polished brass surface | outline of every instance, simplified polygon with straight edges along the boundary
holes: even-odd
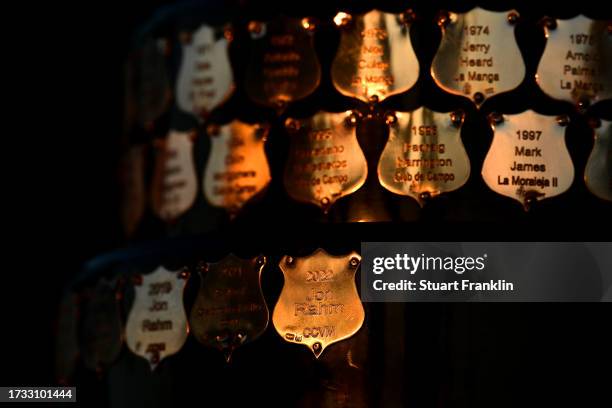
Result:
[[[216,348],[223,352],[227,362],[230,361],[233,351],[238,347],[254,340],[264,332],[268,324],[269,312],[263,296],[260,281],[262,271],[267,259],[262,256],[251,259],[242,259],[233,255],[229,255],[218,262],[202,265],[200,272],[200,288],[190,316],[190,324],[194,337],[201,343],[209,347]]]
[[[527,209],[532,201],[553,197],[566,191],[572,183],[574,176],[574,167],[565,142],[565,127],[559,124],[556,117],[543,115],[529,110],[519,114],[498,116],[492,124],[494,135],[492,143],[483,164],[482,173],[483,179],[490,188],[499,194],[518,200]]]
[[[462,112],[440,113],[423,107],[411,112],[395,112],[389,119],[390,125],[389,139],[378,164],[378,175],[381,185],[393,193],[413,197],[422,206],[427,199],[445,192],[456,190],[466,183],[470,174],[470,162],[462,142],[460,135],[463,116]]]
[[[582,15],[569,19],[557,20],[552,24],[545,25],[545,31],[547,39],[546,46],[537,69],[536,80],[543,91],[553,98],[574,103],[584,102],[592,104],[601,100],[612,98],[612,36],[609,29],[611,22],[602,20],[594,20]]]
[[[237,212],[251,199],[262,192],[269,184],[271,180],[271,174],[264,148],[268,133],[268,127],[260,124],[248,124],[236,120],[224,126],[209,126],[207,131],[211,139],[211,147],[204,175],[203,189],[206,198],[212,205],[223,208],[233,214]]]
[[[285,122],[290,141],[289,153],[285,170],[284,181],[285,187],[290,196],[296,200],[317,205],[325,211],[338,199],[352,193],[360,188],[365,182],[367,175],[367,163],[356,137],[357,114],[353,112],[333,113],[321,111],[311,117],[304,119],[294,119],[290,118]]]
[[[496,12],[475,8],[466,13],[450,13],[439,21],[442,32],[442,39],[436,54],[432,62],[431,73],[434,80],[445,91],[470,98],[478,105],[491,96],[514,89],[523,81],[525,74],[524,62],[515,39],[514,28],[518,13],[514,11]]]
[[[310,255],[305,257],[284,256],[278,265],[284,276],[284,285],[273,313],[273,323],[276,330],[285,341],[308,346],[317,358],[329,345],[352,336],[360,329],[364,321],[365,313],[355,285],[355,274],[361,260],[360,256],[355,252],[342,256],[332,256],[320,248]]]
[[[341,34],[341,41],[331,69],[332,80],[337,90],[345,95],[367,101],[381,101],[389,96],[407,91],[416,83],[419,73],[419,63],[412,46],[410,36],[410,23],[399,14],[387,13],[372,9],[369,13],[353,16],[343,13],[339,13],[334,20],[339,27]]]

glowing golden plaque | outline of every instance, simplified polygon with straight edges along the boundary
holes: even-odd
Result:
[[[176,84],[176,99],[178,107],[184,111],[191,113],[198,117],[205,118],[216,107],[228,99],[234,89],[234,85],[228,50],[231,37],[228,31],[203,24],[192,35],[185,35],[182,48],[182,59]]]
[[[318,248],[311,256],[299,258],[288,256],[283,257],[279,264],[284,276],[284,285],[273,313],[273,325],[282,338],[289,342],[306,345],[318,358],[327,346],[352,336],[360,329],[364,321],[365,313],[355,285],[355,274],[362,258],[354,252],[344,256],[333,256]]]
[[[134,279],[134,286],[135,292],[134,301],[128,316],[126,326],[126,341],[129,349],[134,353],[148,360],[152,371],[166,357],[176,353],[181,349],[187,338],[189,328],[183,302],[183,293],[189,274],[185,271],[170,271],[161,266],[151,273],[146,275],[137,275]]]
[[[381,185],[395,194],[411,196],[422,206],[426,200],[445,192],[456,190],[466,183],[470,174],[470,162],[461,140],[460,134],[464,116],[461,112],[441,113],[422,107],[412,112],[396,112],[388,117],[390,128],[389,139],[378,164],[378,175]]]
[[[419,75],[419,63],[412,46],[410,36],[410,27],[415,15],[410,11],[400,14],[394,14],[373,10],[365,14],[353,16],[346,13],[339,13],[334,20],[341,30],[341,41],[331,69],[332,80],[338,91],[345,95],[366,101],[380,101],[389,96],[407,91],[416,83]]]
[[[553,98],[570,102],[591,104],[604,99],[612,98],[612,39],[610,21],[594,20],[582,15],[573,18],[564,20],[545,19],[544,23],[547,40],[545,48],[537,70],[536,79],[539,85],[544,92]]]
[[[260,280],[262,270],[266,262],[266,258],[262,256],[251,259],[241,259],[233,255],[229,255],[217,263],[203,264],[200,271],[200,289],[191,312],[190,321],[192,332],[196,339],[204,345],[218,349],[224,353],[227,363],[231,358],[232,352],[238,347],[254,340],[264,332],[268,324],[269,318],[269,312],[262,293]]]
[[[585,181],[588,188],[593,194],[605,200],[612,201],[612,121],[608,121],[602,120],[600,126],[595,130],[594,145],[586,166],[585,173]]]
[[[325,212],[338,199],[356,191],[364,184],[367,176],[367,162],[357,140],[356,133],[357,113],[349,111],[341,113],[332,113],[321,111],[311,117],[304,119],[287,119],[286,124],[290,139],[289,155],[285,169],[284,182],[287,191],[291,197],[299,201],[319,205]]]
[[[513,198],[523,204],[526,210],[536,200],[553,197],[566,191],[572,183],[574,176],[574,167],[565,143],[565,127],[568,119],[543,115],[530,110],[518,114],[512,115],[490,115],[494,134],[492,143],[484,162],[482,172],[483,179],[490,188],[499,194]]]
[[[514,36],[514,25],[520,17],[516,11],[496,12],[475,8],[466,13],[442,13],[438,23],[443,33],[440,45],[432,62],[431,73],[434,80],[445,91],[470,98],[479,106],[489,97],[518,87],[525,77],[525,65]]]
[[[206,199],[215,206],[224,208],[233,214],[255,196],[265,190],[271,180],[270,170],[264,148],[268,133],[268,126],[259,124],[248,124],[236,120],[224,126],[209,125],[206,130],[211,139],[211,147],[204,175],[204,183],[203,187]]]
[[[313,35],[315,28],[314,20],[307,18],[294,18],[282,16],[267,22],[251,21],[248,26],[251,37],[251,54],[247,69],[245,84],[247,95],[257,103],[283,110],[290,102],[304,98],[312,93],[319,84],[321,75],[321,68],[314,48]]]
[[[194,131],[184,132],[171,130],[166,139],[157,141],[155,145],[156,149],[155,156],[155,165],[152,186],[152,204],[154,212],[165,221],[171,221],[177,218],[191,207],[196,199],[197,189],[197,183],[193,155],[193,141],[196,135]]]

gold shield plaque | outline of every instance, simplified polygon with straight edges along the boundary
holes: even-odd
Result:
[[[612,201],[612,121],[608,121],[602,120],[600,126],[595,130],[594,145],[586,166],[584,178],[588,189],[595,195],[605,200]]]
[[[499,194],[510,197],[522,203],[526,210],[535,200],[553,197],[566,191],[572,183],[574,176],[574,167],[565,143],[565,131],[566,119],[543,115],[530,110],[514,115],[492,115],[491,119],[494,135],[492,143],[483,164],[482,173],[483,179],[490,188]]]
[[[109,367],[117,358],[121,350],[123,342],[123,329],[120,314],[120,293],[119,280],[102,278],[96,285],[84,306],[81,327],[82,358],[85,366],[91,370],[100,371]]]
[[[280,336],[288,342],[307,345],[318,358],[327,346],[350,337],[360,329],[364,321],[365,313],[355,285],[355,274],[362,258],[354,252],[344,256],[332,256],[320,248],[309,256],[298,258],[284,256],[279,264],[284,276],[284,285],[273,313],[273,324]]]
[[[248,96],[257,103],[281,110],[290,102],[304,98],[314,92],[320,81],[321,69],[319,61],[314,48],[313,35],[315,24],[313,20],[308,18],[294,18],[282,16],[267,22],[253,21],[249,23],[248,28],[252,39],[251,44],[251,53],[246,75],[245,85]]]
[[[410,28],[414,15],[411,11],[400,14],[394,14],[373,10],[365,14],[353,16],[346,13],[339,13],[334,20],[341,30],[341,41],[331,69],[332,80],[338,91],[345,95],[366,101],[380,101],[389,96],[407,91],[416,83],[419,75],[419,63],[412,46],[410,36]]]
[[[231,213],[235,213],[252,198],[266,188],[271,180],[270,170],[264,148],[268,133],[268,126],[259,124],[248,124],[236,120],[224,126],[209,125],[206,130],[211,139],[211,147],[204,175],[204,182],[203,187],[206,199],[214,206],[225,208]]]
[[[227,362],[231,359],[232,352],[238,347],[254,340],[264,332],[268,324],[269,318],[269,312],[262,293],[260,280],[262,271],[267,259],[262,256],[251,259],[242,259],[233,255],[229,255],[217,263],[202,264],[200,271],[200,289],[190,315],[190,324],[193,334],[197,340],[206,346],[216,348],[223,352]]]
[[[156,141],[155,164],[152,186],[152,203],[154,212],[165,221],[171,221],[177,218],[191,207],[195,200],[197,192],[197,183],[193,157],[193,141],[196,135],[194,131],[183,132],[171,129],[166,139]]]
[[[284,179],[285,188],[291,197],[302,202],[312,203],[319,206],[325,211],[338,199],[356,191],[364,184],[367,176],[367,163],[356,136],[357,113],[349,111],[341,113],[332,113],[321,111],[311,117],[304,119],[287,119],[286,127],[290,137],[289,153],[285,170]]]
[[[519,16],[516,11],[496,12],[475,8],[466,13],[442,13],[438,22],[442,30],[442,39],[436,54],[432,62],[431,73],[434,80],[445,91],[470,98],[479,106],[486,98],[518,87],[525,77],[525,64],[515,39],[514,26]]]
[[[463,116],[462,112],[440,113],[423,107],[411,112],[396,112],[387,118],[390,126],[389,139],[378,163],[378,175],[381,185],[395,194],[411,196],[422,206],[426,200],[445,192],[456,190],[466,183],[470,174],[470,162],[460,137]]]
[[[136,275],[134,279],[134,288],[135,292],[134,301],[127,319],[126,330],[126,342],[130,350],[136,354],[148,360],[152,370],[166,357],[176,353],[181,349],[186,340],[189,330],[186,314],[183,303],[183,293],[189,274],[185,271],[170,271],[161,266],[151,273],[146,275]]]
[[[600,100],[612,98],[612,38],[610,26],[611,21],[594,20],[582,15],[570,19],[558,20],[548,18],[544,20],[545,32],[547,40],[545,49],[539,64],[536,76],[536,80],[543,91],[553,98],[574,103],[584,103],[591,104]]]
[[[228,53],[229,43],[231,36],[219,28],[202,25],[193,34],[183,36],[182,59],[176,84],[176,100],[179,108],[200,118],[205,118],[216,107],[228,99],[234,88],[233,76]]]

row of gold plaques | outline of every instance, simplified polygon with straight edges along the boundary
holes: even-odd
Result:
[[[147,360],[153,371],[164,358],[179,352],[190,333],[203,345],[220,350],[228,363],[235,348],[256,340],[266,330],[269,320],[269,312],[261,289],[261,274],[268,260],[263,256],[245,260],[229,254],[217,263],[202,263],[198,266],[200,275],[200,288],[188,319],[183,300],[183,293],[190,275],[186,269],[171,271],[161,266],[150,273],[133,277],[134,298],[125,327],[125,340],[129,350]],[[302,257],[284,256],[279,264],[284,276],[284,285],[273,313],[273,323],[276,330],[286,341],[307,346],[318,358],[326,347],[336,342],[349,338],[361,328],[365,315],[355,284],[355,274],[360,264],[360,256],[355,252],[341,256],[333,256],[320,249],[308,256]],[[119,314],[120,287],[113,281],[102,279],[95,288],[82,318],[81,354],[88,368],[98,370],[109,367],[118,356],[124,337]],[[58,347],[58,374],[67,379],[78,354],[78,345],[76,341],[77,303],[69,296],[61,310],[60,320],[62,330]]]

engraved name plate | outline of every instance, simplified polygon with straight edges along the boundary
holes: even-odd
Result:
[[[378,164],[378,175],[381,185],[395,194],[411,196],[422,206],[427,199],[445,192],[456,190],[466,183],[470,174],[470,162],[460,137],[463,116],[462,112],[440,113],[423,107],[411,112],[396,112],[387,119],[390,125],[389,139]]]
[[[289,154],[285,170],[284,179],[285,188],[291,197],[301,202],[312,203],[319,206],[325,211],[338,199],[356,191],[364,184],[367,176],[367,163],[356,136],[357,114],[350,111],[339,113],[332,113],[321,111],[308,119],[287,119],[286,124],[290,139]]]
[[[181,349],[186,340],[189,330],[186,313],[183,304],[183,293],[188,277],[187,271],[170,271],[161,266],[151,273],[146,275],[137,275],[134,280],[135,295],[133,304],[128,316],[126,327],[126,341],[129,349],[136,354],[148,360],[152,370],[166,357],[176,353]]]
[[[266,258],[262,256],[251,259],[241,259],[233,255],[229,255],[219,262],[202,265],[200,272],[200,289],[191,312],[190,323],[193,334],[198,341],[209,347],[216,348],[223,352],[227,362],[231,359],[232,352],[238,347],[254,340],[264,332],[268,324],[269,318],[269,312],[262,293],[260,280],[262,270],[266,262]]]
[[[268,133],[268,127],[260,124],[248,124],[236,120],[226,125],[222,126],[211,125],[207,127],[207,132],[211,138],[211,147],[204,175],[204,183],[203,187],[206,199],[214,206],[225,208],[231,213],[235,213],[252,198],[266,188],[271,180],[270,170],[264,148]]]
[[[144,145],[135,145],[130,147],[121,159],[120,174],[121,180],[122,194],[121,215],[125,233],[129,237],[135,232],[145,212],[146,206],[145,167],[145,149]]]
[[[528,209],[530,203],[535,200],[553,197],[566,191],[570,186],[574,177],[574,167],[565,143],[565,124],[562,119],[544,115],[529,110],[522,113],[513,115],[493,115],[492,124],[494,132],[493,140],[484,162],[482,172],[483,179],[492,190],[502,195],[510,197],[521,202]]]
[[[525,65],[514,36],[514,24],[519,17],[516,11],[496,12],[475,8],[464,14],[452,13],[443,14],[438,21],[442,31],[442,40],[432,63],[431,73],[436,83],[447,92],[468,97],[479,106],[487,98],[496,94],[514,89],[523,81],[525,74]]]
[[[543,91],[553,98],[574,103],[581,102],[591,104],[604,99],[612,98],[612,36],[610,27],[611,21],[596,20],[580,15],[574,18],[563,20],[545,19],[545,32],[547,39],[546,46],[539,64],[536,76],[536,80]]]
[[[601,120],[601,125],[595,131],[594,146],[587,163],[584,176],[587,187],[593,194],[605,200],[612,201],[612,121]]]
[[[339,13],[334,20],[341,30],[341,41],[331,69],[333,84],[342,94],[366,101],[380,101],[389,96],[407,91],[416,83],[419,75],[419,63],[412,46],[410,36],[410,26],[414,15],[410,12],[394,14],[373,10],[368,13],[354,16],[344,13]]]
[[[251,54],[247,69],[245,85],[248,96],[257,103],[279,109],[284,109],[288,103],[304,98],[312,93],[320,83],[321,69],[314,47],[313,38],[314,24],[313,20],[306,18],[301,19],[282,16],[268,22],[261,22],[253,21],[249,23],[248,29],[251,35]]]
[[[176,86],[177,104],[182,110],[193,114],[198,117],[205,118],[216,107],[228,99],[233,91],[234,87],[233,77],[228,52],[230,35],[219,28],[214,28],[207,25],[202,25],[191,35],[185,35],[182,50],[182,59]]]
[[[154,211],[160,218],[166,221],[172,221],[189,209],[195,201],[197,192],[197,182],[193,156],[193,141],[195,137],[195,131],[184,132],[171,130],[166,139],[156,142],[155,165],[152,187],[152,203]]]
[[[60,304],[56,330],[56,336],[55,373],[58,383],[64,385],[70,383],[76,367],[77,359],[79,355],[78,327],[79,319],[79,298],[76,293],[70,292],[62,297]]]
[[[318,248],[311,256],[296,258],[288,256],[283,257],[279,264],[284,276],[284,285],[273,313],[273,325],[282,338],[289,342],[306,345],[318,358],[328,345],[350,337],[360,329],[364,321],[365,313],[355,285],[355,274],[362,258],[354,252],[344,256],[333,256]]]
[[[108,280],[103,278],[97,283],[84,307],[81,328],[82,358],[85,366],[91,370],[98,371],[108,368],[116,359],[120,353],[123,341],[123,329],[120,314],[120,300],[118,283],[117,279]]]

